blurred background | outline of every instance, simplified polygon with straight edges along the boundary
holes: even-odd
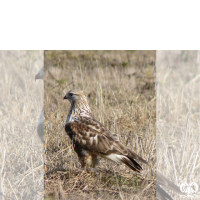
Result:
[[[43,158],[44,146],[37,134],[37,126],[43,105],[43,101],[44,89],[42,81],[35,82],[35,76],[36,74],[44,64],[44,51],[0,51],[0,132],[0,199],[43,199],[44,181],[43,177],[44,173],[43,166],[44,161]]]
[[[157,143],[156,147],[157,153],[157,169],[179,187],[184,186],[181,190],[190,198],[196,196],[198,200],[200,195],[196,186],[191,184],[194,183],[200,186],[200,133],[199,135],[200,114],[200,51],[190,51],[181,50],[177,51],[157,51],[156,56],[156,85],[157,83],[156,92],[156,100],[157,104],[156,108],[157,112],[156,118],[157,124],[157,129],[156,133]],[[168,190],[174,199],[181,199],[181,195],[173,192],[173,190]]]

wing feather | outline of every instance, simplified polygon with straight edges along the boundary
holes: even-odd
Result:
[[[123,145],[118,140],[114,138],[108,130],[99,122],[93,118],[88,118],[80,117],[80,119],[72,122],[67,123],[65,127],[66,131],[69,135],[73,135],[73,139],[74,143],[78,142],[84,149],[91,151],[94,153],[106,155],[107,154],[113,154],[113,153],[121,155],[125,155],[131,160],[135,159],[147,164],[147,161],[146,161],[131,150]]]

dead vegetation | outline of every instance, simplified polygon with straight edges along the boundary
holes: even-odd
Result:
[[[157,51],[157,69],[156,73],[157,79],[157,135],[156,133],[157,139],[157,169],[161,171],[166,176],[178,186],[184,183],[188,184],[182,189],[187,195],[191,195],[188,199],[197,194],[196,199],[200,197],[195,188],[191,188],[193,182],[200,186],[200,177],[199,173],[200,169],[200,140],[199,127],[200,103],[199,99],[200,95],[200,59],[199,61],[200,51]],[[175,199],[181,199],[180,194],[173,193],[169,194]],[[189,189],[192,190],[188,193],[185,191]]]
[[[156,175],[156,150],[155,146],[156,130],[155,126],[156,120],[155,77],[155,51],[45,51],[45,120],[44,124],[45,140],[45,199],[151,199],[155,199],[156,191],[154,182]],[[64,126],[70,106],[69,102],[63,101],[64,95],[73,88],[82,89],[87,97],[92,111],[95,118],[101,122],[124,144],[125,144],[145,159],[149,161],[149,166],[142,165],[145,172],[141,175],[135,173],[123,165],[119,165],[109,161],[102,159],[100,164],[97,168],[86,171],[80,168],[80,164],[73,149],[69,137],[65,134]]]
[[[36,83],[34,79],[36,74],[43,64],[43,51],[0,51],[0,132],[0,200],[19,199],[42,199],[44,190],[43,181],[43,154],[44,150],[43,145],[37,135],[36,129],[43,104],[43,83]]]

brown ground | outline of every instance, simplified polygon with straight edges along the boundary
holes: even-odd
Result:
[[[45,51],[45,122],[44,126],[45,138],[45,199],[155,199],[155,195],[156,191],[154,183],[156,172],[156,148],[155,144],[156,134],[156,109],[155,86],[155,51]],[[63,101],[64,95],[73,88],[81,89],[85,92],[95,118],[104,124],[121,142],[129,147],[144,158],[149,161],[149,166],[142,165],[145,171],[142,175],[135,173],[123,164],[119,165],[104,159],[101,160],[101,164],[95,169],[88,173],[81,168],[76,155],[73,149],[69,138],[65,132],[64,127],[70,106],[69,101]]]

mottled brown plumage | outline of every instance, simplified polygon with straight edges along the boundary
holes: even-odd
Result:
[[[67,119],[65,126],[65,130],[71,139],[75,150],[78,156],[81,163],[82,167],[94,167],[98,162],[97,156],[99,156],[119,163],[121,162],[125,164],[133,170],[140,173],[142,171],[142,167],[135,161],[138,160],[146,164],[148,163],[142,158],[130,149],[126,147],[116,139],[112,135],[106,128],[106,127],[99,122],[94,118],[92,114],[86,98],[82,91],[78,90],[70,90],[63,99],[69,99],[71,106]]]

